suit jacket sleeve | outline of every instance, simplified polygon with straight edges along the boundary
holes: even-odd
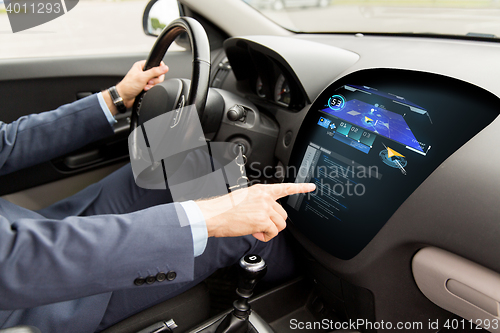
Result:
[[[70,300],[127,288],[147,288],[147,285],[135,286],[133,281],[139,277],[154,276],[160,272],[174,271],[177,275],[174,282],[163,280],[162,284],[192,280],[194,267],[193,244],[191,229],[184,211],[179,204],[161,205],[130,214],[81,217],[74,216],[63,219],[50,219],[0,199],[0,310],[31,308],[46,304]],[[11,124],[0,123],[0,174],[4,174],[45,161],[78,148],[90,142],[111,135],[113,131],[99,105],[98,98],[94,95],[49,112],[23,117]]]
[[[62,220],[47,219],[37,213],[24,209],[0,199],[0,310],[10,310],[35,307],[46,304],[76,299],[92,295],[130,288],[145,288],[174,283],[184,282],[193,280],[194,265],[192,231],[184,211],[178,203],[160,205],[129,214],[80,217],[68,217]],[[135,286],[134,280],[141,277],[155,276],[160,273],[176,272],[176,278],[172,281],[155,282],[151,285]]]
[[[22,117],[13,123],[7,124],[0,122],[0,175],[6,174],[21,169],[44,162],[79,148],[93,141],[112,135],[113,131],[100,106],[96,94],[70,104],[64,105],[52,111]]]

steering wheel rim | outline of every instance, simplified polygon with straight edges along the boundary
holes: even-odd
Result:
[[[167,51],[170,46],[179,35],[186,32],[191,45],[192,55],[192,70],[191,83],[186,101],[186,105],[195,105],[201,122],[208,94],[211,62],[210,59],[210,47],[207,35],[202,25],[194,19],[189,17],[180,17],[169,24],[158,37],[150,52],[143,69],[144,71],[159,66]],[[141,103],[146,92],[142,91],[136,98],[132,109],[131,124],[131,131],[138,127]]]

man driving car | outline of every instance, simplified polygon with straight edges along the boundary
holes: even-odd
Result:
[[[145,190],[135,184],[129,164],[101,181],[88,187],[75,195],[37,212],[30,211],[0,198],[0,328],[23,324],[36,326],[44,332],[92,332],[101,330],[142,310],[176,295],[201,281],[219,268],[234,264],[240,256],[250,251],[262,255],[269,264],[269,276],[276,277],[290,270],[290,258],[282,237],[276,237],[286,226],[286,211],[275,201],[283,196],[315,190],[312,184],[259,185],[207,200],[173,203],[169,190]],[[52,111],[23,117],[10,124],[0,123],[0,174],[6,174],[46,161],[113,134],[112,124],[118,111],[108,89]],[[134,64],[122,81],[112,91],[120,95],[126,108],[130,107],[139,93],[163,81],[168,68],[165,64],[143,72],[144,62]]]

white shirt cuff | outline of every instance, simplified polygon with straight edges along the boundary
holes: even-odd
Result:
[[[208,233],[205,219],[200,209],[194,201],[188,201],[184,202],[179,203],[183,208],[187,216],[192,232],[194,255],[195,257],[200,256],[204,251],[206,247],[208,237]]]
[[[112,128],[114,124],[118,122],[116,120],[114,117],[108,107],[103,97],[102,92],[100,92],[96,94],[100,105],[111,127],[112,125]]]

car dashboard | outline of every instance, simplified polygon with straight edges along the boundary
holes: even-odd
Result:
[[[499,67],[500,44],[493,40],[465,39],[429,35],[295,34],[285,37],[259,35],[228,38],[221,49],[219,42],[225,35],[206,29],[212,39],[210,89],[204,116],[213,126],[204,134],[207,140],[238,143],[247,158],[246,172],[252,182],[314,182],[318,188],[314,194],[291,196],[280,201],[288,214],[286,233],[291,234],[298,253],[296,264],[305,278],[294,280],[256,297],[251,307],[269,323],[281,320],[278,332],[291,332],[290,319],[300,318],[299,309],[305,309],[319,318],[329,310],[341,321],[362,319],[380,323],[424,323],[422,328],[407,331],[436,332],[439,328],[427,324],[438,322],[441,326],[455,314],[467,319],[478,318],[500,319],[500,204],[500,152],[498,148],[500,101]],[[2,60],[0,96],[3,102],[3,121],[13,121],[22,115],[21,110],[33,112],[48,110],[117,83],[133,62],[144,58],[146,54],[128,54],[117,56]],[[2,177],[2,194],[30,209],[40,209],[105,176],[129,160],[127,141],[129,120],[124,113],[115,127],[116,135],[49,162]],[[166,53],[165,61],[170,67],[168,78],[190,79],[192,54],[190,50]],[[384,331],[364,327],[363,332]],[[32,98],[23,98],[27,90]]]
[[[273,166],[273,180],[289,182],[314,182],[318,188],[314,194],[291,196],[281,202],[289,216],[289,229],[299,243],[305,248],[315,283],[329,295],[335,308],[355,318],[370,317],[394,322],[401,319],[426,322],[431,318],[448,318],[450,314],[429,301],[416,286],[411,260],[420,249],[431,246],[446,250],[498,272],[500,265],[494,253],[499,253],[500,217],[497,168],[500,157],[496,144],[499,131],[500,87],[495,80],[500,71],[494,60],[498,55],[500,44],[487,42],[416,37],[304,34],[291,37],[253,36],[231,38],[225,42],[222,58],[227,58],[231,72],[220,86],[240,96],[277,128],[272,155],[261,164],[258,158],[249,155],[249,168],[263,178],[262,167],[253,168],[251,163]],[[254,136],[245,139],[250,148],[261,140]],[[217,139],[227,137],[222,127]]]

